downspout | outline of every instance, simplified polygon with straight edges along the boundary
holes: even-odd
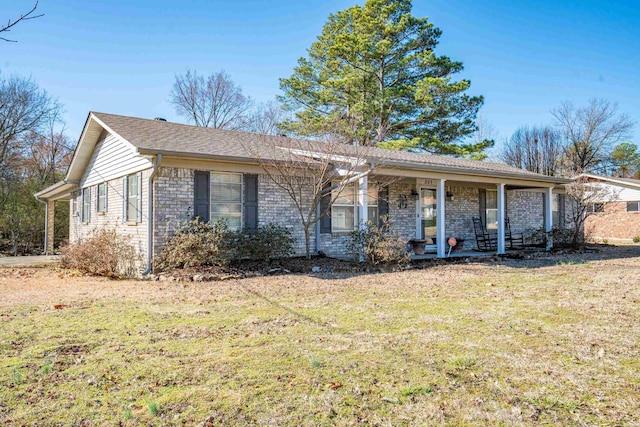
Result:
[[[153,250],[153,181],[157,173],[159,167],[162,161],[162,154],[158,153],[156,156],[156,160],[153,166],[153,170],[148,179],[148,224],[147,261],[147,267],[142,273],[142,275],[148,275],[152,270]]]
[[[47,255],[48,243],[48,239],[50,238],[48,234],[49,228],[48,219],[49,221],[48,209],[49,205],[47,201],[43,200],[42,200],[37,196],[35,196],[35,197],[37,201],[45,204],[45,232],[44,245],[44,249],[43,254]]]

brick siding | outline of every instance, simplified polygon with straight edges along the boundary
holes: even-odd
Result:
[[[585,220],[585,237],[592,239],[612,239],[617,240],[632,241],[633,237],[640,236],[640,212],[627,212],[627,206],[626,202],[609,202],[604,204],[604,212],[589,214]]]

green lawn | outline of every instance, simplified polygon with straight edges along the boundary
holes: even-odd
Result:
[[[371,425],[640,425],[640,257],[603,260],[552,262],[529,269],[521,260],[502,264],[458,264],[396,273],[342,277],[283,276],[210,283],[141,282],[72,277],[50,269],[0,271],[0,383],[0,425]]]

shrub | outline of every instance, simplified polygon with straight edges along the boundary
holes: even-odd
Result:
[[[138,275],[138,269],[140,265],[141,259],[134,246],[117,234],[116,230],[100,229],[92,233],[90,237],[83,239],[78,242],[69,244],[61,249],[61,263],[64,268],[76,269],[84,273],[115,278],[120,277],[133,277]]]
[[[392,227],[388,217],[385,216],[381,218],[382,224],[379,226],[369,221],[363,229],[356,230],[350,233],[351,240],[348,245],[348,250],[353,253],[358,259],[363,258],[369,264],[374,266],[383,265],[402,265],[409,261],[409,254],[406,250],[407,243],[405,239],[400,238]]]
[[[230,251],[233,235],[224,221],[219,221],[213,224],[201,222],[198,218],[181,223],[160,254],[155,260],[154,265],[156,270],[161,271],[198,266],[217,265],[226,265],[231,255]]]
[[[544,246],[546,245],[548,236],[552,238],[553,246],[557,248],[568,247],[573,246],[574,229],[570,228],[563,228],[554,226],[549,234],[547,233],[544,227],[532,231],[528,239],[530,244]],[[579,245],[584,242],[578,242]]]
[[[293,254],[293,245],[295,241],[289,229],[280,225],[271,223],[253,230],[243,231],[235,233],[231,250],[235,254],[235,258],[239,260],[248,259],[248,260],[269,262],[275,259],[280,259],[288,257]]]
[[[633,242],[636,243],[640,243],[640,236],[637,235],[633,237]]]

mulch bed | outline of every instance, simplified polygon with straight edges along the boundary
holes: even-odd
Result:
[[[217,281],[275,275],[298,274],[308,274],[321,276],[328,275],[349,275],[367,273],[389,272],[413,269],[424,269],[439,265],[450,264],[481,263],[496,263],[511,260],[521,261],[525,263],[529,261],[533,262],[557,258],[559,261],[575,257],[598,257],[598,253],[605,248],[601,245],[589,245],[584,249],[580,250],[568,249],[555,249],[550,252],[539,249],[530,248],[517,252],[510,252],[505,255],[496,255],[488,257],[463,257],[437,258],[413,260],[406,266],[371,266],[364,263],[357,263],[333,258],[316,256],[309,259],[299,257],[275,261],[270,263],[251,261],[234,262],[227,266],[203,266],[178,269],[147,276],[148,280],[173,281],[191,281],[196,282]],[[616,251],[635,250],[639,248],[629,247],[629,249],[620,248]]]
[[[149,278],[153,280],[170,281],[193,281],[198,282],[237,279],[272,275],[295,274],[324,273],[356,273],[364,270],[362,265],[347,261],[326,257],[313,257],[309,259],[302,257],[278,260],[271,263],[252,261],[233,262],[228,266],[206,266],[192,267],[163,272]]]

